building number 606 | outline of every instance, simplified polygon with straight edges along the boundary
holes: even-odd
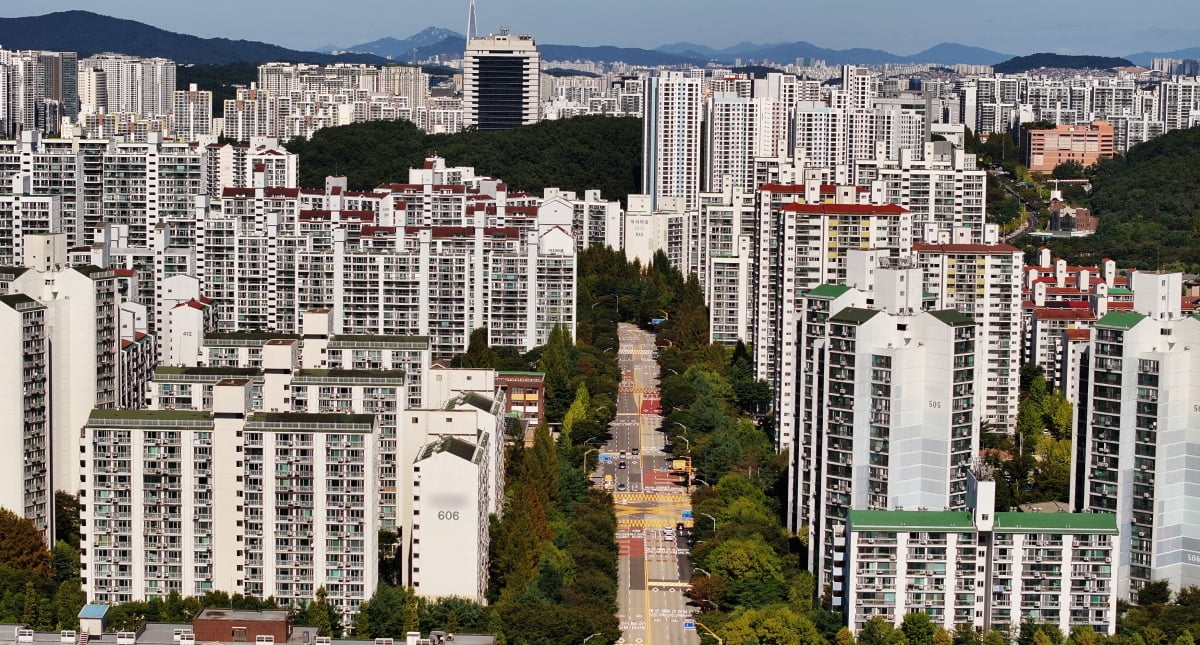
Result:
[[[437,516],[438,520],[460,520],[460,515],[459,511],[438,511]]]

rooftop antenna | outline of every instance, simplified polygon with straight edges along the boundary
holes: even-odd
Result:
[[[466,37],[468,41],[478,38],[477,22],[476,15],[476,5],[475,0],[470,0],[468,21]]]

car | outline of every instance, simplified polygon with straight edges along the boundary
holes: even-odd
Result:
[[[618,467],[620,469],[626,469],[627,465],[625,461],[620,461]]]
[[[627,454],[625,450],[621,450],[618,455],[622,458],[624,458],[628,455]]]
[[[685,525],[681,522],[677,522],[676,524],[676,528],[675,530],[681,534],[683,534],[685,530]]]
[[[617,486],[617,491],[626,491],[627,487],[625,483],[619,483]]]
[[[673,541],[675,537],[674,532],[669,529],[664,529],[663,536],[664,540],[669,541]]]
[[[638,447],[633,447],[631,450],[631,454],[637,457],[640,453],[640,451]]]

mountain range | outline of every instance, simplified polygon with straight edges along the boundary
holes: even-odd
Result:
[[[120,19],[78,9],[30,17],[0,18],[0,44],[9,49],[37,49],[78,52],[82,56],[105,52],[168,58],[182,64],[258,63],[277,60],[315,63],[356,62],[376,64],[461,56],[465,48],[464,35],[444,28],[429,27],[405,39],[386,38],[347,47],[330,47],[322,51],[299,51],[257,41],[205,38],[171,32],[131,20]],[[760,44],[745,42],[722,49],[687,42],[671,43],[652,49],[605,46],[593,47],[547,44],[539,45],[543,60],[590,60],[602,62],[624,62],[635,65],[678,65],[716,63],[732,65],[740,58],[744,64],[765,59],[787,64],[797,59],[825,61],[829,65],[846,64],[957,63],[995,65],[1014,57],[982,48],[946,42],[910,55],[900,55],[877,49],[833,49],[802,42]],[[1190,59],[1200,58],[1200,47],[1166,52],[1141,52],[1124,57],[1135,64],[1148,66],[1152,57],[1164,57]]]

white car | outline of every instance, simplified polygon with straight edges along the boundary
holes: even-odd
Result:
[[[673,530],[669,529],[665,529],[663,532],[663,536],[664,540],[673,541],[675,537]]]

